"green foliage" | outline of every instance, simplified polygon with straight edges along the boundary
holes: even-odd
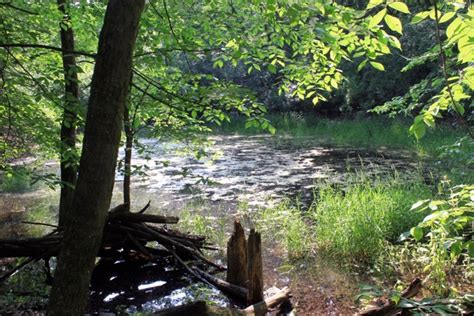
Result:
[[[428,9],[417,13],[412,20],[412,24],[417,24],[427,19],[434,21],[433,31],[436,37],[427,51],[419,56],[412,59],[401,71],[406,71],[427,62],[431,62],[438,58],[441,60],[441,71],[437,74],[435,79],[430,80],[435,91],[429,96],[429,100],[423,100],[420,93],[414,96],[411,91],[403,99],[397,98],[377,109],[377,111],[386,112],[392,110],[399,112],[404,108],[412,110],[419,106],[423,109],[415,119],[409,131],[419,139],[424,136],[428,127],[434,127],[436,118],[441,118],[443,113],[448,111],[462,117],[466,111],[468,104],[466,100],[470,99],[474,88],[472,61],[474,60],[474,47],[471,36],[474,31],[473,25],[474,11],[470,5],[464,1],[455,2],[435,1],[433,6]],[[402,24],[399,19],[388,14],[387,7],[406,13],[410,13],[407,6],[398,2],[386,3],[382,1],[370,1],[367,8],[384,7],[379,12],[373,15],[370,19],[369,25],[378,25],[383,20],[392,31],[402,34]],[[416,85],[417,89],[421,84],[425,89],[428,83],[424,80]],[[446,39],[442,38],[442,31],[445,31]],[[382,70],[381,66],[375,68]]]
[[[24,192],[30,190],[31,186],[31,178],[29,173],[25,170],[16,170],[13,172],[7,172],[1,175],[0,184],[0,191],[7,192]]]
[[[432,200],[432,199],[419,201],[412,206],[412,210],[419,212],[431,212],[419,224],[411,229],[410,233],[416,241],[421,241],[425,236],[428,240],[429,245],[428,247],[429,251],[428,255],[431,259],[425,267],[435,286],[438,293],[446,293],[449,289],[446,281],[450,271],[460,262],[467,264],[471,264],[474,257],[474,246],[472,224],[474,221],[474,185],[460,185],[452,188],[448,196],[443,199]]]
[[[226,218],[222,217],[217,218],[217,217],[207,214],[201,214],[197,213],[195,208],[200,208],[195,205],[193,209],[186,209],[180,212],[179,216],[180,216],[179,228],[184,231],[203,236],[207,236],[205,237],[208,238],[209,242],[223,249],[226,247],[227,238],[226,235]]]
[[[410,210],[410,205],[421,196],[429,196],[429,190],[427,186],[419,182],[408,182],[395,178],[391,181],[375,183],[364,182],[350,186],[343,192],[330,187],[325,188],[320,191],[311,212],[317,224],[315,233],[318,246],[320,250],[335,258],[358,262],[373,263],[377,256],[383,252],[388,241],[395,241],[400,234],[423,218],[422,214],[413,215]]]
[[[5,315],[17,313],[19,311],[33,310],[36,311],[44,311],[47,304],[47,298],[49,291],[49,286],[46,285],[45,280],[44,268],[41,261],[39,262],[30,264],[23,268],[21,272],[10,277],[5,283],[0,290],[0,314]],[[11,263],[6,265],[6,267],[11,268],[25,259],[18,259]]]

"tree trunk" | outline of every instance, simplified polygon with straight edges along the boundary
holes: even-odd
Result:
[[[71,206],[74,193],[74,187],[76,183],[77,172],[75,164],[76,148],[75,149],[76,137],[76,126],[79,94],[78,77],[76,66],[75,55],[66,52],[75,50],[74,35],[68,11],[68,5],[65,0],[57,0],[58,9],[63,15],[63,19],[60,24],[60,33],[62,53],[63,67],[65,83],[64,108],[63,117],[61,125],[60,136],[61,141],[60,148],[60,156],[61,186],[59,210],[59,226],[64,226],[66,218]]]
[[[85,128],[82,152],[79,168],[79,174],[70,215],[65,228],[63,245],[59,255],[57,268],[48,306],[49,315],[83,315],[87,305],[89,284],[96,257],[100,244],[113,189],[116,164],[126,98],[131,74],[132,58],[141,13],[144,7],[144,0],[109,0],[100,37],[97,57],[91,87],[91,92]]]
[[[125,106],[124,117],[124,128],[126,140],[125,145],[124,170],[123,194],[124,198],[124,203],[130,210],[130,195],[131,173],[131,164],[133,145],[133,140],[134,134],[133,136],[132,122],[130,116],[130,108],[131,102],[127,102],[129,103]]]

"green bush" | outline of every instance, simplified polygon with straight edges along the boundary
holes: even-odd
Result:
[[[22,172],[18,171],[20,172],[5,173],[2,177],[0,184],[0,191],[7,192],[23,192],[28,191],[31,187],[31,178],[26,172]]]
[[[472,268],[474,253],[473,227],[474,219],[474,185],[459,185],[450,189],[446,196],[441,195],[440,199],[434,200],[429,199],[419,201],[412,206],[412,212],[419,213],[430,213],[419,224],[411,229],[410,233],[416,241],[421,241],[428,240],[426,256],[427,258],[424,271],[428,272],[432,282],[432,286],[436,293],[445,295],[450,292],[448,279],[450,274],[457,268],[463,268],[463,264],[467,268],[461,270],[468,271],[467,267]],[[416,245],[420,248],[426,248],[422,242]]]
[[[315,227],[318,249],[332,256],[358,262],[372,263],[383,250],[387,241],[395,241],[399,235],[420,221],[424,215],[415,213],[410,210],[411,205],[421,197],[429,195],[429,188],[423,183],[402,183],[395,179],[387,182],[375,183],[366,182],[348,187],[345,192],[330,187],[322,188],[319,195],[310,211],[316,223]]]

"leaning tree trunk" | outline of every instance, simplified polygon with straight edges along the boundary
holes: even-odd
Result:
[[[60,137],[61,141],[60,148],[60,166],[62,187],[61,185],[59,212],[59,226],[64,226],[67,215],[70,209],[74,193],[74,187],[76,183],[77,172],[74,160],[75,158],[76,128],[78,101],[79,95],[78,76],[74,54],[68,53],[74,51],[74,35],[67,6],[67,0],[57,0],[58,9],[63,15],[63,19],[60,24],[60,32],[62,53],[63,67],[65,83],[64,108],[63,117],[61,125]]]
[[[112,193],[124,110],[132,66],[132,56],[138,30],[139,21],[145,0],[109,0],[100,37],[97,57],[92,82],[81,158],[79,168],[79,175],[70,214],[65,228],[63,245],[59,255],[57,268],[48,306],[49,315],[83,315],[87,305],[90,279],[99,247]]]

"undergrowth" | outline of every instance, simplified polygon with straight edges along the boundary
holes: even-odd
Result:
[[[424,183],[417,181],[406,183],[395,179],[389,181],[373,183],[369,182],[357,183],[344,190],[338,190],[332,187],[327,187],[320,190],[316,199],[309,212],[316,223],[314,228],[318,249],[329,256],[346,261],[372,263],[385,248],[386,242],[395,242],[399,235],[409,229],[423,219],[423,214],[414,212],[410,210],[411,205],[421,197],[428,197],[431,191]]]

